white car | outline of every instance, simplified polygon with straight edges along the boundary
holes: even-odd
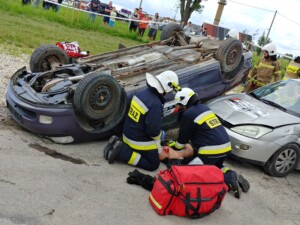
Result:
[[[265,86],[248,93],[235,94],[219,97],[208,102],[207,104],[217,115],[229,134],[232,144],[233,152],[233,157],[263,166],[264,170],[272,176],[283,177],[295,169],[300,169],[300,80],[289,80],[275,83]]]

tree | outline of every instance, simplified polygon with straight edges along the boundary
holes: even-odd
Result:
[[[200,4],[203,1],[208,1],[206,0],[179,0],[180,8],[181,20],[183,23],[184,21],[186,25],[188,21],[189,20],[193,12],[196,12],[201,13],[203,10],[204,6]]]
[[[258,41],[258,45],[261,46],[263,46],[271,42],[271,40],[268,36],[267,40],[265,36],[265,31],[261,37],[259,37]],[[257,55],[260,55],[262,50],[260,49],[262,48],[257,48],[256,53],[257,51]]]

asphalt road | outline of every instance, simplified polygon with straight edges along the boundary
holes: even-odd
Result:
[[[161,224],[167,225],[202,224],[242,225],[250,224],[267,225],[300,225],[300,171],[296,171],[285,178],[274,178],[267,175],[259,167],[228,160],[227,165],[244,175],[250,182],[251,186],[250,191],[242,194],[241,199],[234,198],[232,193],[228,193],[224,199],[222,207],[207,217],[200,219],[192,219],[173,216],[158,216],[151,207],[148,200],[149,192],[136,185],[130,185],[126,183],[127,173],[135,169],[130,166],[118,163],[110,165],[104,160],[102,151],[107,141],[102,141],[72,145],[58,145],[23,130],[12,121],[0,125],[0,225],[87,225],[110,224],[134,225]],[[139,171],[150,174],[156,174],[141,170]],[[159,169],[165,169],[164,164]]]

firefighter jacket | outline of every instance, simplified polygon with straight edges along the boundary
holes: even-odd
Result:
[[[273,61],[269,58],[264,58],[264,57],[260,59],[258,63],[254,68],[251,75],[254,80],[254,84],[258,86],[263,86],[270,83],[275,82],[281,80],[281,69],[280,62],[278,61]],[[274,77],[274,81],[273,80]]]
[[[161,129],[163,110],[163,105],[164,101],[163,96],[158,93],[155,88],[147,87],[146,89],[134,95],[131,101],[129,110],[127,115],[125,121],[123,129],[123,142],[130,146],[132,149],[139,150],[154,150],[158,148],[158,147],[155,141],[159,140],[162,134]]]
[[[231,151],[231,145],[228,134],[224,128],[215,114],[205,105],[198,103],[193,105],[186,110],[183,115],[178,137],[178,138],[175,144],[175,148],[182,149],[186,143],[190,141],[194,149],[201,155],[222,155]]]
[[[297,63],[293,61],[292,60],[286,69],[286,71],[285,75],[284,80],[291,79],[298,79],[300,76],[300,63]]]

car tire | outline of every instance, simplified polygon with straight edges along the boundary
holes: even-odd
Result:
[[[42,45],[33,52],[30,59],[30,68],[32,72],[41,72],[48,71],[59,65],[64,64],[68,64],[69,60],[69,58],[65,51],[54,45]]]
[[[229,38],[225,40],[224,40],[219,47],[216,52],[215,57],[220,63],[221,65],[221,70],[226,73],[230,72],[236,69],[240,63],[240,62],[242,58],[242,52],[243,50],[242,43],[238,40],[234,38]]]
[[[170,23],[170,24],[165,25],[162,30],[160,38],[161,41],[166,40],[170,38],[175,35],[176,32],[180,33],[184,39],[186,39],[182,26],[181,26],[178,24],[174,23]],[[180,42],[178,40],[172,45],[179,46],[180,46]]]
[[[74,96],[74,100],[73,102],[75,110],[79,113],[92,120],[96,120],[103,119],[110,115],[117,109],[120,103],[122,95],[122,88],[119,84],[116,79],[109,75],[104,74],[100,72],[94,72],[82,79],[79,83],[75,91]]]
[[[241,58],[240,62],[235,69],[230,72],[228,72],[224,73],[224,80],[228,80],[229,81],[235,78],[236,76],[241,70],[244,64],[244,57],[242,57],[242,60]]]
[[[295,144],[287,144],[279,149],[267,162],[264,166],[264,170],[269,174],[272,176],[279,177],[284,177],[288,174],[294,170],[299,160],[300,150],[299,146]]]

